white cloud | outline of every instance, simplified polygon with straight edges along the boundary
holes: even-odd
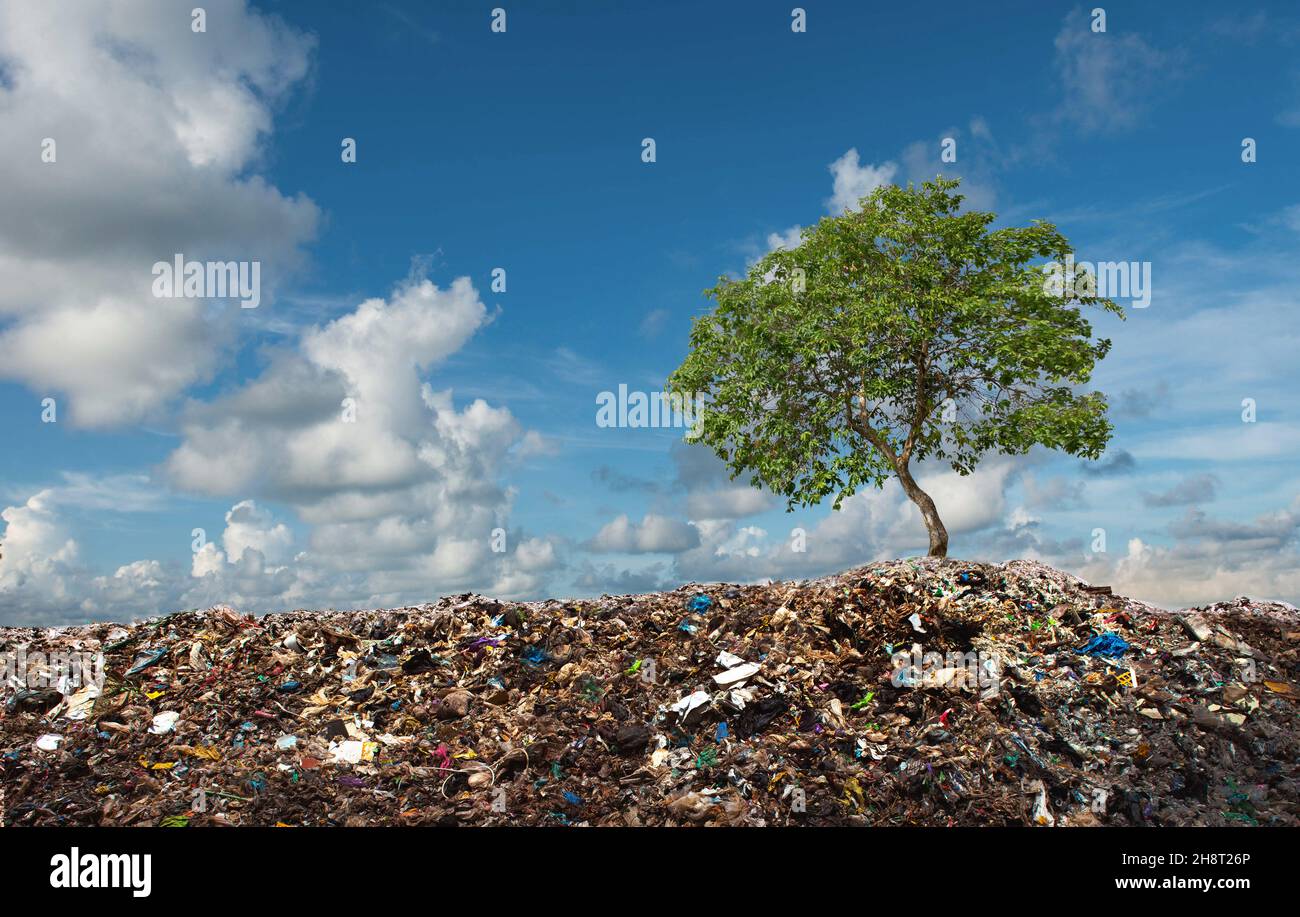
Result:
[[[45,625],[79,620],[134,619],[144,611],[165,606],[175,598],[174,584],[166,582],[161,566],[154,561],[140,561],[121,566],[112,576],[93,576],[82,564],[80,547],[71,534],[63,514],[58,488],[40,490],[23,502],[0,511],[0,519],[5,523],[0,571],[0,621],[7,625]]]
[[[926,472],[918,476],[918,484],[943,508],[942,517],[950,536],[981,530],[997,523],[1005,513],[1005,490],[1010,479],[1024,461],[997,455],[987,456],[970,475],[961,475],[949,469],[937,472]],[[915,526],[922,526],[919,511],[908,501],[907,515],[915,520]]]
[[[294,535],[284,523],[275,523],[270,512],[260,507],[252,500],[244,500],[232,507],[225,517],[227,525],[223,535],[223,544],[227,557],[238,560],[248,550],[259,551],[269,563],[281,563],[289,559]]]
[[[778,249],[794,250],[801,242],[801,235],[803,227],[799,225],[795,225],[780,233],[775,232],[768,235],[766,241],[768,251],[774,251]]]
[[[660,552],[673,553],[686,550],[700,543],[698,531],[688,523],[655,514],[647,514],[639,524],[631,522],[626,514],[621,514],[603,527],[590,541],[589,549],[595,552],[624,553],[653,553]]]
[[[941,140],[913,142],[903,149],[901,157],[907,179],[918,183],[930,179],[941,173],[951,177],[965,177],[961,191],[971,207],[986,208],[992,207],[996,199],[991,176],[996,164],[1008,158],[998,151],[988,124],[978,116],[970,121],[970,140],[963,140],[962,168],[940,162]],[[848,150],[827,166],[833,178],[831,196],[823,201],[829,214],[839,216],[857,207],[861,199],[879,187],[894,182],[900,171],[899,165],[891,160],[880,164],[862,164],[857,147]],[[763,255],[779,249],[792,250],[801,244],[802,224],[795,224],[783,230],[767,233],[764,247],[751,245],[750,264],[756,263]],[[954,127],[943,135],[963,136]]]
[[[156,590],[163,586],[168,577],[161,564],[155,560],[142,560],[120,566],[111,577],[102,576],[94,578],[93,582],[98,591],[113,604],[123,604],[136,600],[140,596]]]
[[[108,426],[141,419],[214,370],[220,351],[233,338],[236,307],[223,300],[210,315],[199,300],[152,298],[152,265],[179,252],[192,259],[260,260],[265,304],[278,281],[299,260],[299,246],[314,234],[319,211],[306,197],[286,197],[253,173],[260,144],[271,129],[271,110],[307,72],[312,40],[246,8],[244,0],[215,0],[207,4],[209,32],[192,34],[188,12],[162,0],[79,3],[2,1],[0,5],[0,64],[7,78],[0,91],[6,129],[0,133],[0,157],[6,164],[6,180],[0,184],[0,323],[0,376],[24,383],[41,395],[67,395],[70,421],[83,426]],[[43,139],[56,141],[56,162],[41,161]]]
[[[962,168],[940,162],[941,139],[914,142],[904,147],[901,157],[906,179],[917,183],[932,179],[939,173],[952,177],[964,177],[961,191],[970,206],[986,209],[993,206],[996,200],[991,174],[998,164],[1008,158],[998,151],[987,122],[977,116],[970,121],[969,140],[963,139]],[[900,166],[891,160],[880,164],[862,164],[857,147],[848,150],[827,166],[833,178],[831,196],[823,201],[829,214],[839,216],[857,207],[861,199],[880,187],[895,181],[899,177]],[[764,247],[753,246],[750,264],[756,263],[763,255],[779,249],[792,250],[801,244],[802,224],[795,224],[783,230],[767,233]],[[943,135],[962,138],[962,132],[953,127]]]
[[[878,166],[860,163],[859,154],[856,148],[851,148],[828,167],[833,177],[833,187],[832,196],[826,200],[826,208],[834,215],[840,215],[857,207],[861,198],[867,196],[875,189],[892,181],[897,171],[897,164],[888,161]]]
[[[331,323],[303,331],[297,347],[272,353],[262,374],[212,402],[190,404],[182,426],[183,440],[162,466],[169,482],[181,490],[234,499],[221,537],[199,548],[184,570],[147,559],[123,566],[110,576],[93,576],[79,564],[79,549],[58,509],[154,509],[139,498],[140,479],[95,479],[68,474],[64,487],[48,488],[5,510],[5,557],[0,574],[0,621],[68,619],[68,615],[118,616],[227,602],[254,612],[306,606],[375,607],[471,589],[512,597],[538,592],[562,564],[555,540],[514,532],[504,553],[490,550],[491,531],[506,524],[515,493],[496,481],[509,462],[554,451],[553,443],[522,427],[508,409],[478,399],[458,408],[450,390],[433,390],[420,375],[453,354],[489,317],[473,285],[464,277],[443,289],[420,277],[411,277],[385,299],[370,299]],[[274,517],[261,501],[280,503],[311,527],[306,545],[298,547],[289,524]],[[649,543],[663,539],[664,530],[654,523],[645,530]]]
[[[0,582],[11,584],[31,575],[40,576],[50,573],[76,560],[79,552],[76,542],[68,536],[61,526],[48,490],[32,495],[23,505],[7,507],[0,515],[6,524],[3,542],[5,563],[0,569]]]
[[[204,543],[199,550],[193,553],[191,569],[191,575],[196,578],[200,578],[209,574],[218,574],[223,569],[226,562],[226,554],[217,548],[215,543],[210,541]]]
[[[695,519],[721,519],[742,517],[762,512],[772,507],[775,498],[769,493],[746,485],[742,485],[690,493],[687,498],[686,508],[689,516]]]
[[[424,599],[443,592],[500,587],[502,596],[540,587],[558,562],[552,542],[520,535],[503,554],[490,550],[491,532],[507,523],[515,493],[496,481],[513,462],[554,452],[554,443],[522,427],[509,410],[477,399],[458,409],[452,390],[434,390],[420,375],[445,360],[490,318],[469,278],[459,278],[445,289],[415,275],[399,285],[388,299],[371,299],[327,325],[303,331],[298,349],[275,354],[262,375],[215,402],[192,405],[183,428],[185,439],[163,465],[174,485],[182,489],[242,499],[229,514],[223,568],[216,557],[195,557],[194,571],[224,570],[255,556],[272,574],[287,569],[277,601],[331,600],[350,605]],[[305,547],[290,561],[291,533],[284,524],[274,525],[253,499],[286,504],[311,528]],[[267,580],[254,580],[248,561],[240,588],[265,587]]]
[[[529,538],[520,543],[516,551],[516,558],[519,569],[525,573],[535,573],[554,569],[559,562],[553,542],[547,539],[537,538]]]
[[[410,370],[424,370],[455,352],[487,321],[487,311],[468,277],[460,277],[443,291],[427,279],[413,278],[400,286],[390,301],[376,298],[363,302],[356,310],[304,335],[301,347],[304,355],[317,366],[340,373],[351,383],[356,395],[372,411],[382,412],[400,422],[419,413],[420,392],[409,385]]]
[[[1091,31],[1090,19],[1077,10],[1067,16],[1055,40],[1055,63],[1065,91],[1057,115],[1060,120],[1074,124],[1086,130],[1109,131],[1133,126],[1148,107],[1150,91],[1174,69],[1169,55],[1150,46],[1138,35]]]
[[[1139,538],[1129,539],[1125,552],[1112,559],[1106,555],[1095,556],[1080,570],[1080,575],[1093,581],[1111,583],[1117,592],[1138,597],[1164,607],[1177,608],[1245,595],[1256,599],[1296,602],[1300,599],[1300,555],[1295,546],[1297,516],[1293,512],[1291,527],[1280,545],[1274,536],[1267,538],[1267,549],[1260,542],[1205,539],[1179,542],[1171,546],[1152,545]]]
[[[210,495],[237,495],[250,491],[299,505],[312,518],[337,518],[335,503],[341,502],[349,516],[381,515],[394,507],[394,493],[434,478],[438,467],[457,458],[472,465],[475,450],[498,456],[520,433],[509,412],[476,400],[460,415],[452,408],[450,392],[434,393],[420,382],[419,373],[458,349],[487,318],[486,310],[468,278],[459,278],[445,291],[426,280],[414,279],[398,287],[390,301],[372,299],[330,324],[304,332],[300,355],[281,355],[266,373],[229,398],[197,408],[184,426],[185,442],[167,459],[166,468],[175,486]],[[272,412],[249,412],[250,391],[274,391],[279,401]]]

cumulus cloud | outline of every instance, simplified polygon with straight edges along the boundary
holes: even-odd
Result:
[[[688,523],[654,514],[647,514],[640,523],[633,523],[626,514],[622,514],[601,528],[587,545],[592,552],[616,553],[673,553],[686,550],[699,543],[699,535],[696,529]]]
[[[154,299],[152,265],[179,252],[192,260],[260,260],[263,286],[271,288],[300,261],[299,246],[314,235],[319,210],[306,196],[286,196],[255,173],[260,146],[271,130],[271,111],[307,75],[312,39],[246,7],[244,0],[215,0],[207,4],[208,33],[191,33],[189,11],[160,0],[85,3],[0,1],[0,109],[5,110],[0,152],[8,170],[0,189],[0,376],[23,383],[42,395],[66,395],[72,423],[106,427],[143,418],[213,371],[221,350],[233,336],[238,306],[221,300],[209,311],[199,299]],[[43,143],[52,139],[54,162],[42,161]]]
[[[687,512],[692,518],[715,519],[737,518],[757,514],[772,507],[774,499],[770,494],[749,486],[742,485],[721,488],[713,490],[693,493],[688,496],[686,506]]]
[[[5,564],[0,569],[0,581],[9,586],[34,578],[45,578],[76,560],[78,556],[78,547],[62,528],[52,504],[50,491],[43,491],[32,496],[23,505],[7,507],[0,515],[6,524],[4,543]]]
[[[691,519],[730,519],[753,515],[767,510],[776,505],[776,498],[769,492],[739,481],[733,481],[724,462],[706,446],[675,442],[670,452],[676,471],[673,488],[677,491],[685,494],[685,512]]]
[[[101,504],[101,496],[119,477],[96,479],[84,475],[68,477],[67,484],[42,490],[0,512],[3,523],[3,560],[0,564],[0,624],[48,625],[90,620],[135,620],[152,614],[225,602],[255,607],[262,600],[290,601],[295,592],[305,594],[311,581],[309,571],[289,569],[292,534],[288,527],[252,501],[241,501],[229,510],[221,540],[224,552],[209,540],[194,553],[189,571],[177,564],[146,558],[122,564],[111,573],[99,574],[83,561],[82,549],[72,534],[71,514],[88,508],[126,513],[153,510],[155,505],[129,499],[112,505]]]
[[[766,239],[767,251],[774,251],[780,249],[792,250],[798,247],[802,240],[801,236],[803,227],[799,225],[794,225],[782,232],[774,232],[769,234]]]
[[[245,500],[236,504],[225,516],[227,525],[223,535],[223,544],[227,556],[234,559],[240,559],[246,551],[251,550],[261,553],[264,558],[275,564],[288,559],[293,540],[293,534],[285,524],[274,522],[270,512],[260,507],[252,500]]]
[[[987,122],[980,117],[971,118],[968,130],[950,129],[937,139],[909,143],[901,152],[902,169],[898,163],[887,161],[880,164],[862,163],[857,148],[851,148],[827,166],[832,178],[832,193],[823,203],[831,216],[839,216],[857,207],[861,199],[881,186],[905,179],[919,184],[940,174],[963,179],[961,191],[970,206],[987,209],[996,204],[993,173],[999,165],[1004,165],[1009,157],[999,150]],[[750,252],[750,264],[756,263],[763,255],[780,249],[791,250],[802,244],[803,224],[794,224],[783,230],[768,233],[763,246],[753,245]],[[941,141],[949,136],[962,142],[961,165],[941,162]]]
[[[172,481],[178,488],[216,496],[249,492],[298,504],[314,519],[383,515],[395,492],[434,479],[437,464],[484,447],[502,451],[519,433],[510,415],[476,400],[462,415],[451,407],[450,393],[436,393],[421,383],[419,373],[458,349],[487,318],[487,312],[468,278],[459,278],[445,291],[423,278],[401,284],[390,300],[372,299],[325,326],[306,330],[297,353],[280,354],[265,374],[224,399],[196,407],[183,425],[185,440],[165,463]],[[430,424],[440,436],[426,436]]]
[[[311,571],[314,585],[299,584],[304,595],[318,595],[325,585],[379,602],[461,589],[499,587],[504,595],[538,587],[560,562],[553,543],[535,538],[510,538],[507,552],[492,551],[491,532],[506,525],[515,492],[496,482],[511,461],[555,451],[552,442],[523,428],[508,409],[476,399],[458,408],[452,390],[435,390],[422,375],[462,347],[491,317],[469,278],[459,278],[443,289],[418,274],[398,285],[390,297],[370,299],[328,324],[304,330],[296,349],[274,355],[263,374],[214,402],[192,405],[183,426],[184,440],[163,465],[174,487],[207,495],[266,500],[287,505],[312,529],[292,567]],[[270,564],[288,554],[289,530],[269,527],[259,514],[249,535],[240,526],[254,504],[242,501],[229,516],[225,550],[231,564],[242,558],[231,545],[252,548]]]
[[[826,200],[826,207],[834,215],[840,215],[858,206],[859,201],[877,188],[892,181],[898,168],[894,162],[887,162],[877,165],[861,163],[858,150],[853,147],[828,166],[833,178],[832,196]]]
[[[319,606],[358,607],[400,603],[469,588],[509,597],[536,593],[563,563],[560,540],[515,530],[497,546],[497,530],[504,532],[516,492],[498,481],[511,462],[554,452],[552,442],[522,427],[508,409],[476,399],[458,406],[451,390],[434,388],[423,379],[491,318],[471,282],[461,277],[443,289],[421,276],[411,276],[385,298],[369,299],[333,321],[302,331],[296,343],[268,354],[263,371],[211,400],[190,402],[183,414],[181,441],[161,466],[167,482],[178,491],[232,500],[221,537],[198,546],[184,569],[145,558],[99,578],[83,568],[63,509],[104,506],[110,482],[68,476],[64,487],[43,490],[4,511],[6,542],[0,596],[9,619],[193,607],[228,601],[252,611]],[[652,519],[642,535],[645,544],[662,542],[666,530]],[[309,526],[304,543],[298,544],[286,513]],[[128,505],[148,505],[134,499],[137,483],[122,488]]]
[[[122,566],[109,576],[94,576],[83,563],[81,548],[73,536],[65,516],[64,493],[58,488],[47,488],[0,512],[5,527],[1,536],[3,559],[0,564],[0,624],[33,626],[113,618],[134,619],[141,609],[164,605],[174,598],[175,590],[156,561],[140,561]]]
[[[1034,458],[992,456],[965,478],[947,470],[922,469],[917,481],[934,497],[951,535],[951,556],[995,560],[1023,557],[1042,560],[1095,582],[1111,584],[1120,592],[1172,608],[1243,594],[1295,602],[1300,596],[1300,500],[1248,522],[1213,517],[1194,507],[1168,526],[1169,545],[1133,537],[1125,551],[1094,553],[1087,538],[1069,534],[1071,519],[1060,512],[1077,506],[1078,488],[1045,484],[1026,470]],[[892,479],[880,490],[864,490],[845,500],[840,510],[817,519],[795,516],[783,526],[745,524],[725,519],[695,521],[700,544],[673,555],[673,580],[758,582],[818,576],[879,559],[925,553],[926,537],[922,519]],[[1084,535],[1100,520],[1114,519],[1115,505],[1134,504],[1140,492],[1137,484],[1122,477],[1107,480],[1106,487],[1121,488],[1108,496],[1108,505],[1091,507],[1080,527]],[[1207,484],[1197,475],[1161,494],[1170,500],[1203,495]],[[1051,529],[1014,495],[1032,496],[1039,505],[1059,506]]]
[[[1300,553],[1297,549],[1297,536],[1300,532],[1300,500],[1285,509],[1265,516],[1252,525],[1212,519],[1195,510],[1173,528],[1180,537],[1173,545],[1154,544],[1136,537],[1129,540],[1125,551],[1113,560],[1103,555],[1090,558],[1079,574],[1096,582],[1111,582],[1120,591],[1172,609],[1246,594],[1255,599],[1297,602],[1300,598]]]
[[[882,558],[925,553],[929,541],[919,513],[894,479],[880,489],[864,489],[843,501],[841,508],[814,520],[795,514],[780,526],[744,524],[732,519],[695,519],[700,545],[674,555],[675,569],[681,580],[754,582],[780,578],[797,579],[822,575]],[[1006,492],[1025,460],[993,456],[968,477],[940,468],[918,469],[918,482],[937,501],[956,550],[960,549],[963,537],[1002,526],[1009,511]]]

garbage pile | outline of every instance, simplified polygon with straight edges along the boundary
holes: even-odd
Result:
[[[573,826],[772,825],[1294,825],[1298,823],[1296,709],[1300,613],[1290,605],[1243,600],[1174,613],[1118,596],[1027,560],[994,565],[927,558],[883,562],[817,581],[746,586],[693,584],[672,592],[577,601],[503,602],[468,594],[414,607],[360,612],[292,612],[253,618],[224,607],[172,615],[128,627],[106,624],[60,629],[0,629],[6,667],[0,735],[0,780],[6,825],[569,825]],[[88,660],[79,678],[66,672],[68,658]]]

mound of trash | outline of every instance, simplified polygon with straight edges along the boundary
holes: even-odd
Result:
[[[1290,605],[1243,600],[1174,613],[1119,596],[1036,562],[985,564],[924,558],[884,562],[812,582],[740,586],[692,584],[671,592],[576,601],[504,602],[469,594],[415,607],[355,612],[292,612],[253,618],[227,608],[179,613],[134,625],[0,629],[5,672],[0,737],[0,795],[5,825],[862,825],[1296,825],[1298,818],[1296,704],[1300,614]]]

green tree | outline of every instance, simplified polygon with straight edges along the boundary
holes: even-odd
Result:
[[[995,214],[962,209],[958,181],[939,177],[918,187],[883,186],[861,201],[860,208],[803,230],[799,246],[767,254],[741,279],[722,278],[707,294],[717,307],[694,321],[690,353],[668,381],[670,392],[704,395],[705,407],[688,439],[708,445],[727,463],[733,478],[748,472],[751,482],[785,496],[788,507],[813,505],[834,492],[835,507],[865,484],[880,487],[893,475],[918,508],[928,529],[930,555],[946,556],[948,535],[933,501],[912,476],[913,462],[942,460],[967,475],[985,452],[1023,454],[1036,444],[1095,460],[1103,451],[1112,431],[1103,394],[1077,392],[1110,348],[1110,340],[1094,340],[1080,306],[1095,306],[1124,318],[1120,306],[1095,294],[1095,279],[1082,274],[1072,283],[1049,284],[1041,259],[1062,264],[1071,250],[1067,239],[1049,222],[992,230]]]

